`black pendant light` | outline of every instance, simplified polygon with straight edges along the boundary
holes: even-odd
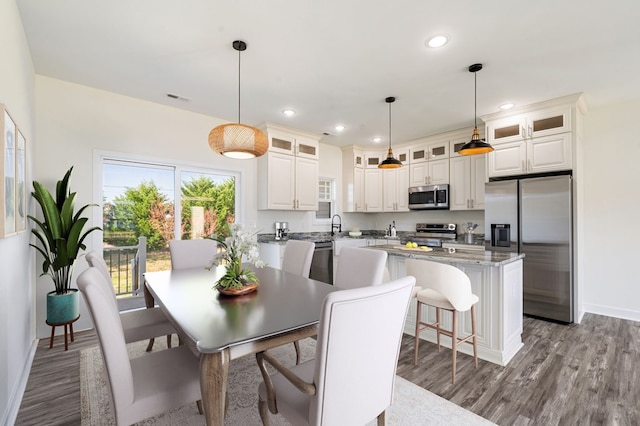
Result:
[[[468,71],[474,73],[474,129],[471,141],[465,144],[458,152],[459,154],[466,155],[474,155],[483,154],[494,150],[492,146],[480,138],[477,126],[477,72],[481,70],[483,66],[480,63],[469,66]]]
[[[389,104],[389,145],[387,158],[378,165],[378,168],[386,169],[399,168],[403,166],[402,162],[394,158],[391,146],[391,104],[395,101],[395,97],[388,97],[384,100]]]

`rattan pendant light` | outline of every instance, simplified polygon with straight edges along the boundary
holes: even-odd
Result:
[[[482,64],[478,64],[469,65],[468,71],[474,73],[474,129],[471,141],[465,144],[458,152],[459,154],[466,155],[476,155],[490,152],[494,150],[492,146],[480,138],[477,126],[477,75],[476,73],[482,69]]]
[[[233,48],[238,52],[238,123],[233,123],[221,125],[216,127],[209,132],[208,142],[212,150],[220,154],[230,158],[241,159],[247,159],[257,157],[263,155],[268,149],[268,140],[266,135],[260,130],[251,126],[245,125],[240,123],[240,107],[241,103],[240,94],[240,56],[242,51],[246,50],[247,46],[245,42],[237,40],[232,43]]]
[[[395,97],[388,97],[384,100],[389,104],[389,145],[387,158],[378,165],[378,169],[379,168],[385,169],[398,168],[402,167],[402,162],[394,158],[391,146],[391,104],[395,101]]]

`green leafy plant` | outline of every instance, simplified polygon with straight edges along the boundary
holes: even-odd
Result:
[[[264,262],[260,260],[256,232],[245,228],[239,224],[234,224],[230,226],[227,225],[225,234],[228,236],[220,236],[213,238],[223,250],[219,252],[214,256],[210,269],[222,264],[227,266],[225,275],[216,282],[215,288],[234,289],[238,289],[253,283],[258,284],[258,279],[253,271],[242,266],[243,255],[248,262],[259,268],[265,266]]]
[[[70,193],[69,182],[73,166],[66,173],[63,179],[57,182],[55,200],[50,192],[39,182],[34,181],[32,195],[36,200],[41,209],[43,216],[42,222],[32,215],[27,216],[37,225],[31,230],[40,244],[29,243],[44,257],[41,276],[49,275],[54,282],[56,294],[64,294],[70,289],[73,267],[80,251],[86,249],[84,242],[85,238],[92,232],[101,229],[95,226],[83,232],[88,218],[80,216],[91,204],[83,206],[74,215],[74,201],[77,193]]]

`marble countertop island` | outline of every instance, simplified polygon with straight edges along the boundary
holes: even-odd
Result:
[[[380,246],[373,246],[368,248],[385,250],[389,255],[398,256],[443,262],[452,262],[468,264],[474,264],[486,266],[501,266],[524,258],[524,254],[477,250],[468,250],[452,248],[434,248],[429,251],[422,250],[418,248],[414,249],[408,249],[404,247],[396,245],[382,245]]]

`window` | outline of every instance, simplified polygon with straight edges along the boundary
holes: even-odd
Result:
[[[329,221],[334,214],[335,206],[335,183],[334,179],[326,178],[319,178],[318,207],[315,216],[315,222],[322,223]]]

